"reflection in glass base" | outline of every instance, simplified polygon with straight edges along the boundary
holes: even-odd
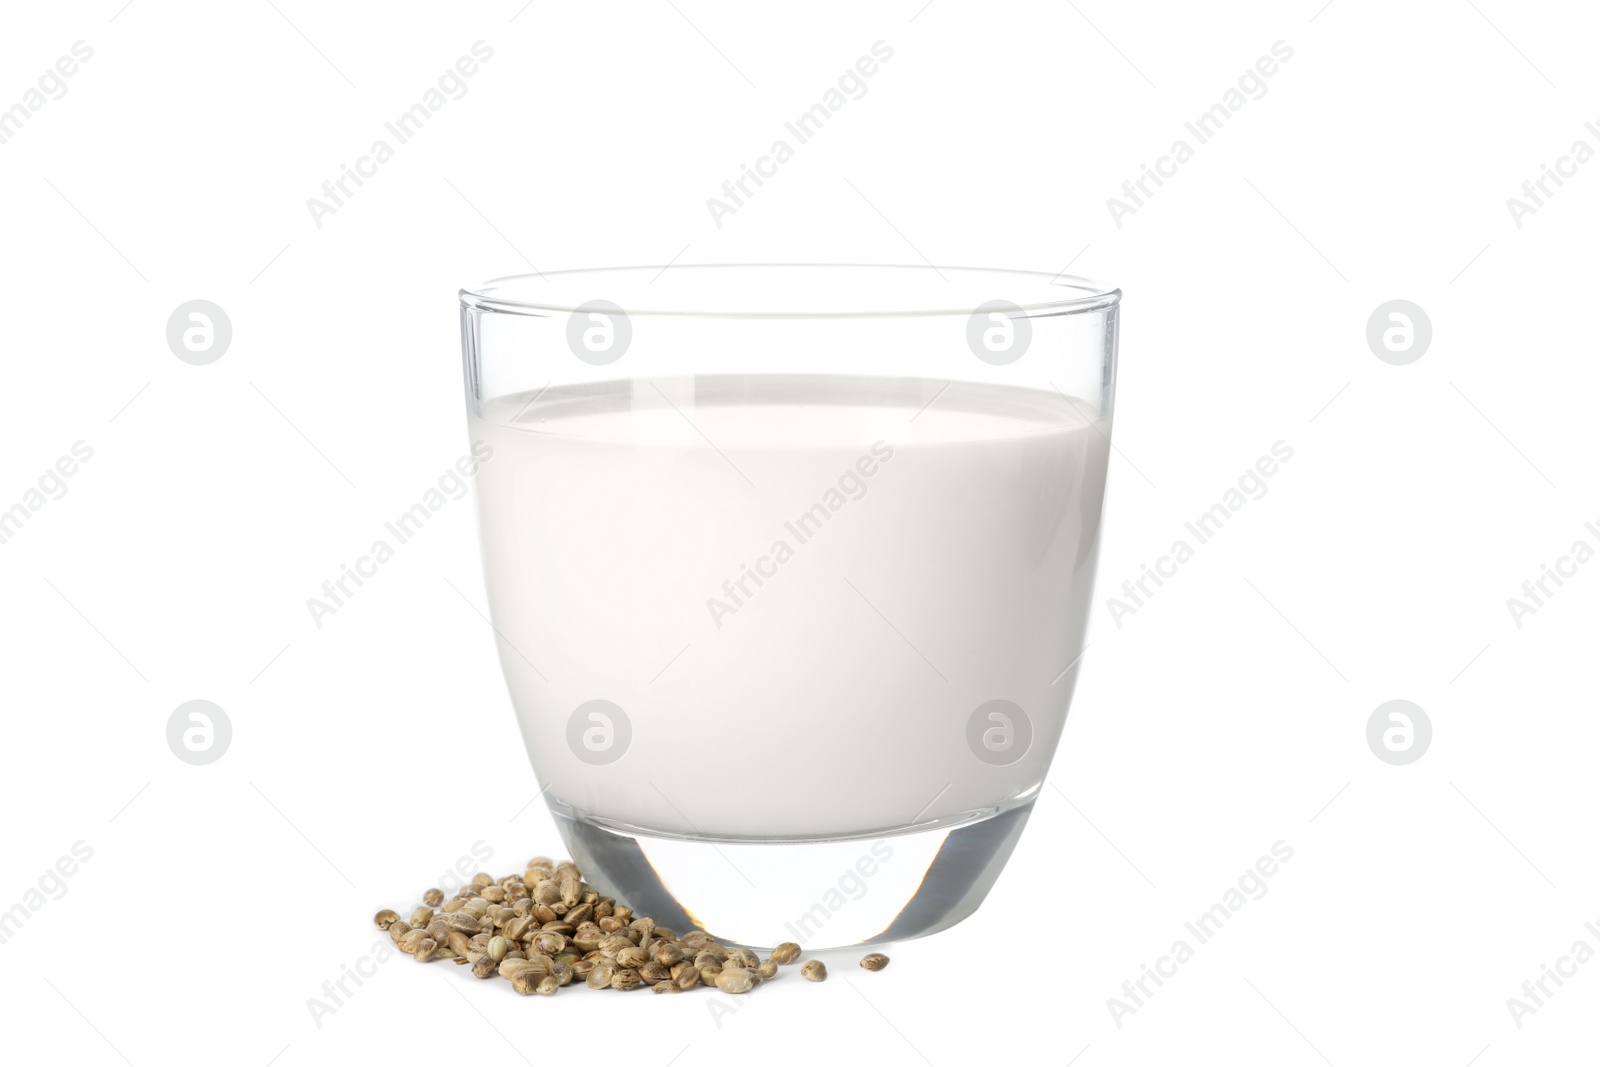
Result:
[[[952,926],[977,910],[1016,844],[1033,805],[1032,796],[1014,806],[952,823],[878,836],[793,840],[730,840],[659,834],[596,820],[551,797],[550,807],[571,854],[590,884],[679,933],[699,927],[726,944],[764,949],[788,940],[812,950],[889,942],[924,936]]]

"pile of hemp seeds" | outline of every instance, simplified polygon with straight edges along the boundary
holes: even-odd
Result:
[[[679,993],[701,985],[740,995],[777,976],[779,967],[799,961],[802,949],[794,942],[779,943],[765,960],[748,948],[723,946],[699,929],[679,934],[586,885],[576,864],[540,856],[530,859],[524,872],[495,879],[480,871],[448,901],[437,887],[427,890],[408,920],[388,908],[375,913],[374,923],[389,934],[400,950],[422,963],[443,959],[468,968],[478,978],[504,977],[518,994],[550,996],[576,982],[597,990],[631,991],[648,986],[655,993]],[[804,961],[799,972],[808,981],[823,982],[828,974],[821,960]],[[860,961],[861,968],[877,972],[889,964],[888,956],[871,952]]]

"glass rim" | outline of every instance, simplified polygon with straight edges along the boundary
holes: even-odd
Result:
[[[1004,311],[1033,318],[1089,313],[1117,306],[1122,290],[1081,276],[1019,269],[908,264],[848,263],[762,263],[673,264],[535,271],[497,277],[458,292],[463,309],[539,317],[590,309],[597,299],[629,316],[676,316],[694,318],[770,319],[834,319],[945,316],[969,316],[1004,305]],[[733,307],[727,281],[712,282],[710,272],[735,272],[746,280],[768,271],[775,282],[779,272],[790,272],[789,285],[770,285],[753,306]],[[798,292],[792,282],[803,275],[820,279],[826,271],[836,286],[843,274],[871,272],[882,280],[876,291],[869,283],[841,289],[834,294]],[[656,282],[671,272],[673,283],[656,289]],[[820,306],[783,306],[796,300]],[[846,306],[866,301],[865,307]]]

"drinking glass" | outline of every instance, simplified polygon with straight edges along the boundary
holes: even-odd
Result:
[[[956,267],[757,264],[578,270],[503,277],[461,292],[465,382],[487,595],[499,656],[530,763],[570,852],[592,884],[674,929],[701,928],[731,943],[763,947],[790,940],[815,949],[928,935],[975,911],[1018,840],[1062,733],[1085,642],[1110,441],[1119,291],[1077,277]]]

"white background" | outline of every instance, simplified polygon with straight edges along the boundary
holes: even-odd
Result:
[[[8,1049],[89,1064],[410,1062],[602,1055],[649,1067],[756,1055],[766,1062],[966,1063],[1022,1046],[1051,1063],[1491,1064],[1576,1062],[1592,1052],[1600,963],[1587,964],[1518,1028],[1505,1002],[1600,922],[1593,662],[1600,563],[1589,563],[1519,629],[1505,603],[1596,521],[1593,304],[1600,161],[1585,166],[1519,229],[1505,202],[1600,119],[1595,14],[1583,5],[1343,0],[1284,3],[625,3],[102,2],[8,7],[0,40],[0,108],[14,104],[79,39],[94,55],[0,150],[3,205],[0,508],[16,503],[79,439],[95,454],[0,552],[6,759],[0,909],[19,902],[78,840],[94,853],[0,950]],[[454,503],[320,631],[304,603],[463,452],[456,288],[525,269],[661,262],[865,260],[1063,269],[1113,280],[1125,290],[1116,444],[1090,649],[1062,748],[1020,847],[980,913],[946,934],[891,948],[891,969],[871,976],[831,954],[835,981],[774,983],[719,1021],[705,996],[520,998],[447,965],[390,961],[318,1026],[306,1003],[379,940],[370,913],[414,898],[479,841],[499,874],[559,847],[517,737],[489,632],[473,609],[483,595],[471,505]],[[895,57],[744,209],[715,227],[704,203],[880,39]],[[1103,598],[1153,560],[1279,439],[1295,459],[1138,614],[1113,624]],[[495,54],[422,132],[319,229],[305,205],[480,38]],[[1115,1023],[1106,1004],[1280,839],[1294,858],[1138,1012]],[[1105,204],[1282,39],[1294,56],[1142,209],[1115,226]],[[163,334],[173,308],[199,297],[223,306],[235,332],[224,358],[201,368],[174,359]],[[167,716],[196,697],[226,709],[234,739],[218,763],[189,767],[166,748]],[[1435,737],[1419,762],[1390,767],[1366,747],[1368,715],[1396,697],[1424,707]],[[1381,363],[1364,341],[1372,309],[1400,297],[1427,310],[1432,347],[1408,367]]]

